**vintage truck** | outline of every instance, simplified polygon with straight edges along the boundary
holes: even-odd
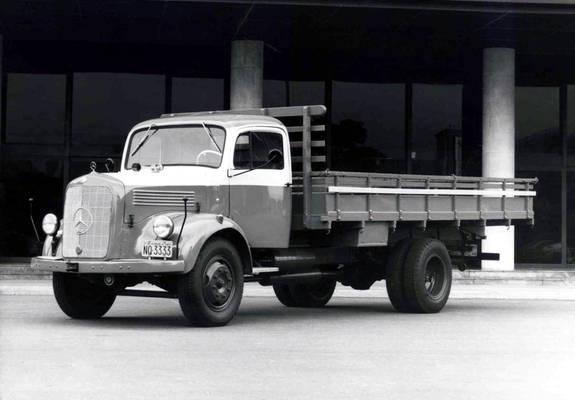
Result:
[[[48,213],[41,224],[46,237],[41,256],[31,259],[32,269],[53,272],[54,296],[63,312],[74,319],[99,318],[109,310],[118,295],[177,298],[187,320],[194,326],[223,326],[231,321],[240,305],[245,281],[272,287],[279,301],[289,307],[322,307],[330,300],[338,282],[358,290],[368,290],[376,281],[385,279],[391,304],[400,312],[438,313],[448,301],[452,279],[452,263],[462,268],[476,259],[495,259],[497,255],[481,253],[481,243],[487,225],[533,224],[534,179],[497,179],[451,176],[430,176],[326,171],[324,106],[295,107],[171,114],[137,124],[128,135],[119,172],[93,173],[72,180],[67,187],[62,220]],[[155,286],[152,291],[133,288],[145,281]]]

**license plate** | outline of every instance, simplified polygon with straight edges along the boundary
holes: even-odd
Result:
[[[143,243],[142,250],[142,257],[161,258],[172,258],[172,251],[173,241],[148,241]]]

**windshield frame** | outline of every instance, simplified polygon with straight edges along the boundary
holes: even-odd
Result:
[[[139,127],[131,132],[127,141],[124,156],[123,169],[132,171],[134,165],[140,163],[133,160],[141,158],[137,156],[150,144],[147,139],[142,145],[139,141],[144,139],[149,132],[154,131],[154,134],[147,138],[151,140],[153,136],[160,139],[168,133],[165,131],[176,129],[190,130],[191,135],[196,130],[204,133],[196,133],[200,136],[205,135],[208,141],[211,145],[198,152],[201,153],[206,150],[217,153],[216,147],[221,148],[221,155],[217,164],[181,162],[182,163],[163,162],[160,151],[158,153],[158,162],[149,164],[140,164],[140,169],[152,169],[159,166],[164,167],[175,167],[179,166],[194,167],[203,167],[215,169],[220,168],[223,162],[224,155],[228,133],[225,127],[221,125],[212,123],[207,123],[200,121],[195,121],[192,123],[182,122],[175,124],[163,124],[153,123]],[[211,142],[215,139],[208,134],[207,128],[209,128],[209,132],[216,131],[220,132],[224,135],[220,143]],[[133,156],[132,154],[139,145],[140,147]],[[144,135],[140,139],[139,135]]]

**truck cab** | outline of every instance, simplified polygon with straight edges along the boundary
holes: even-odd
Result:
[[[180,200],[166,206],[183,210],[182,196],[188,194],[188,208],[196,213],[219,215],[234,222],[245,236],[251,247],[279,248],[288,246],[291,220],[291,186],[292,182],[289,141],[285,127],[278,121],[268,117],[254,116],[238,116],[230,121],[229,117],[214,113],[209,114],[168,116],[138,124],[129,135],[125,148],[120,174],[125,185],[127,197],[133,200],[126,203],[126,217],[132,215],[136,224],[165,210],[167,198]]]

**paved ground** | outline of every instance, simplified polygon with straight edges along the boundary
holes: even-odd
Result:
[[[400,314],[394,311],[387,299],[368,297],[336,297],[323,309],[292,309],[281,306],[274,298],[254,295],[246,297],[232,323],[224,328],[202,329],[188,327],[176,300],[120,297],[105,318],[92,321],[70,320],[59,310],[53,298],[42,295],[11,296],[0,294],[0,396],[2,400],[25,399],[187,399],[432,399],[572,399],[575,392],[575,302],[550,300],[451,299],[442,313],[431,315]]]

